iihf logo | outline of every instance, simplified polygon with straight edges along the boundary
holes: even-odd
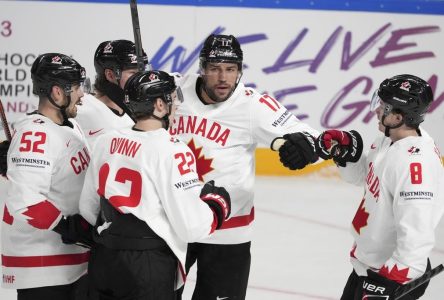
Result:
[[[250,89],[245,89],[245,95],[248,96],[252,95],[253,93],[254,92]]]
[[[52,57],[52,63],[55,64],[60,64],[61,66],[62,62],[62,58],[61,60],[60,56],[56,56]]]
[[[111,43],[108,43],[105,47],[103,51],[103,53],[112,53],[113,49],[113,45],[112,47]]]
[[[400,85],[400,89],[407,91],[409,91],[411,87],[411,84],[407,81],[405,82],[404,82]]]

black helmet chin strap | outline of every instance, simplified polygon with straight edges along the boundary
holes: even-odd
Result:
[[[169,126],[169,117],[171,113],[169,108],[168,110],[168,113],[166,114],[162,117],[163,123],[163,125],[164,129],[168,130]]]
[[[167,130],[168,130],[169,126],[169,117],[171,114],[171,105],[167,104],[167,112],[163,117],[159,117],[154,114],[154,111],[151,116],[155,119],[156,119],[162,122],[162,127]],[[167,103],[163,100],[161,100],[165,103]]]
[[[384,122],[386,115],[383,115],[381,120],[381,124],[385,127],[385,129],[384,133],[386,137],[390,137],[390,132],[389,134],[390,129],[395,129],[401,127],[405,122],[403,116],[402,120],[398,125],[392,126],[385,125]]]
[[[167,130],[168,130],[169,126],[169,116],[170,114],[169,113],[162,117],[159,117],[153,114],[152,116],[153,118],[158,120],[162,122],[162,127]]]
[[[48,99],[49,99],[50,103],[59,109],[62,115],[63,123],[62,125],[69,124],[68,118],[67,115],[66,110],[69,106],[71,102],[71,97],[70,95],[66,95],[66,93],[64,93],[67,98],[67,104],[65,105],[58,105],[52,98],[50,94],[47,95]]]
[[[113,102],[121,108],[124,109],[125,105],[124,104],[124,97],[125,97],[123,89],[118,85],[107,80],[105,80],[103,84],[103,87],[105,95],[110,98]]]
[[[137,122],[136,121],[132,113],[124,103],[125,93],[124,95],[124,90],[118,85],[111,82],[107,80],[105,80],[103,84],[103,91],[107,97],[117,105],[135,122]],[[119,76],[118,82],[120,82],[120,78]]]

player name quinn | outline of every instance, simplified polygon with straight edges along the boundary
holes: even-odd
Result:
[[[111,140],[110,149],[110,154],[118,153],[119,154],[134,158],[134,157],[138,151],[141,146],[141,144],[135,141],[130,140],[126,138],[114,138]]]

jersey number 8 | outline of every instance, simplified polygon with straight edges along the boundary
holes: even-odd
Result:
[[[414,184],[421,184],[422,182],[422,167],[421,163],[411,163],[410,165],[410,169],[411,183]]]

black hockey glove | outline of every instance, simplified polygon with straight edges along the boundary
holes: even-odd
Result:
[[[6,140],[0,143],[0,175],[2,176],[6,176],[7,170],[7,153],[9,149],[10,145],[10,142]]]
[[[402,285],[385,277],[384,277],[373,271],[367,270],[368,276],[364,276],[360,277],[356,291],[355,295],[354,300],[367,300],[374,299],[395,300],[395,290]],[[411,299],[410,297],[405,299]]]
[[[61,235],[63,243],[68,244],[75,244],[89,249],[93,245],[92,234],[93,227],[79,214],[74,214],[76,215],[63,216],[59,223],[55,226],[53,230]]]
[[[357,162],[362,155],[363,147],[363,143],[362,138],[358,132],[353,130],[349,131],[327,130],[322,133],[318,138],[316,144],[316,151],[321,158],[325,160],[333,158],[334,161],[338,166],[345,167],[347,162]]]
[[[298,133],[287,134],[283,136],[286,141],[279,149],[280,160],[283,165],[291,170],[302,169],[309,164],[318,161],[318,154],[316,153],[315,142],[315,138],[307,132],[296,132]]]
[[[220,228],[225,220],[230,216],[231,208],[231,200],[229,194],[224,187],[218,187],[214,185],[214,179],[204,184],[200,194],[200,198],[212,209],[217,218],[217,224],[216,229]]]

